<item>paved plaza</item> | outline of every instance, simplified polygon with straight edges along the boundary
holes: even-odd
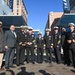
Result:
[[[57,64],[54,62],[53,61],[52,66],[48,63],[43,62],[42,64],[34,63],[36,64],[28,63],[30,64],[25,63],[25,65],[20,65],[22,66],[18,67],[15,65],[13,65],[17,67],[13,68],[10,68],[10,70],[0,71],[0,75],[75,75],[75,69],[72,67],[67,67],[66,65],[62,64]]]

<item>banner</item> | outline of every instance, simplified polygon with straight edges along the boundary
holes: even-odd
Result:
[[[13,0],[9,0],[9,8],[12,9],[13,9]]]
[[[70,12],[70,1],[68,0],[63,0],[63,6],[64,12]]]
[[[5,0],[0,0],[0,15],[7,15],[12,14],[11,9],[10,10],[9,6],[7,6],[7,4],[3,1]]]

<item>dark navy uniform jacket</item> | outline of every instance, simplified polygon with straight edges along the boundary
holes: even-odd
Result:
[[[55,32],[52,37],[53,37],[53,46],[55,47],[60,46],[61,39],[61,35],[58,33],[55,34]]]
[[[44,48],[44,38],[42,37],[41,39],[37,38],[36,41],[37,48]]]
[[[20,31],[17,33],[17,43],[20,45],[25,44],[27,40],[27,33]]]
[[[27,47],[35,46],[34,45],[35,41],[35,37],[33,33],[31,34],[28,33],[27,36],[27,42],[31,42],[33,44],[29,45],[27,43]]]
[[[69,44],[69,48],[75,48],[75,29],[72,33],[71,31],[69,32],[68,33],[68,40],[71,40],[73,42]]]
[[[53,41],[52,36],[50,33],[47,37],[47,35],[44,36],[44,40],[45,42],[46,48],[50,48],[51,45],[53,45]]]

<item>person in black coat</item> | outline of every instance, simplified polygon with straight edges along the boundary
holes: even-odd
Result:
[[[75,68],[75,32],[74,28],[75,24],[74,23],[70,23],[68,24],[70,31],[68,32],[68,36],[67,41],[69,45],[69,52],[70,64],[72,66]]]
[[[45,51],[46,49],[46,56],[47,62],[52,63],[52,50],[53,44],[52,35],[50,31],[50,29],[46,29],[46,33],[44,37],[45,44],[46,46]]]
[[[0,20],[0,70],[1,70],[5,69],[2,67],[2,63],[4,52],[4,33],[2,27],[2,22]]]
[[[63,50],[63,54],[64,64],[69,65],[70,64],[69,55],[69,48],[68,50],[69,46],[67,41],[68,37],[67,35],[68,31],[67,33],[65,28],[62,28],[61,39],[61,43]]]
[[[60,48],[61,37],[58,31],[58,27],[56,25],[54,28],[54,32],[52,37],[53,39],[53,46],[55,55],[56,61],[59,65],[61,63],[61,59]]]
[[[30,61],[30,55],[28,54],[31,54],[31,60],[33,64],[35,64],[34,59],[34,49],[35,37],[33,33],[33,29],[34,28],[30,27],[27,29],[29,30],[27,36],[27,38],[26,48],[27,52],[27,63],[31,62]]]
[[[16,57],[16,62],[17,66],[21,65],[22,64],[23,66],[24,62],[24,61],[26,57],[25,52],[26,47],[26,43],[27,39],[26,41],[27,37],[27,26],[20,26],[21,30],[19,32],[18,30],[17,37],[17,44]]]
[[[43,56],[44,48],[45,44],[44,39],[42,36],[42,33],[39,32],[38,34],[38,38],[36,39],[37,51],[37,61],[38,63],[42,63],[43,61]]]

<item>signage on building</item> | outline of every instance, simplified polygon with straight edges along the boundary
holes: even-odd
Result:
[[[9,8],[12,9],[13,9],[13,0],[9,0]]]
[[[63,6],[64,12],[70,12],[70,1],[68,0],[63,0]]]
[[[71,9],[75,6],[75,0],[69,0]]]

